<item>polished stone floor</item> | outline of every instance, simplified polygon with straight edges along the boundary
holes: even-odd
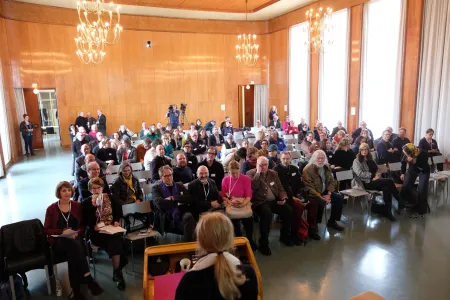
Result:
[[[411,220],[406,216],[402,216],[398,222],[392,223],[376,216],[367,217],[357,202],[354,207],[345,207],[345,214],[352,216],[353,222],[348,223],[346,233],[327,232],[322,228],[321,233],[325,238],[318,242],[310,241],[307,246],[288,248],[278,245],[278,231],[272,230],[271,235],[273,255],[268,258],[255,253],[263,278],[264,299],[337,299],[345,299],[368,290],[372,290],[387,299],[424,299],[443,300],[450,299],[450,287],[448,273],[450,266],[450,213],[447,199],[441,198],[436,209],[431,214],[420,220]],[[0,225],[27,219],[38,218],[43,221],[46,207],[56,200],[54,196],[54,188],[60,180],[70,180],[71,162],[70,151],[60,149],[58,141],[46,141],[47,150],[37,151],[37,157],[27,158],[10,168],[7,178],[0,180]],[[105,255],[99,255],[97,278],[106,291],[103,295],[94,299],[142,299],[142,276],[131,273],[131,263],[127,268],[126,280],[128,285],[126,291],[122,292],[117,290],[111,279],[112,273],[110,262]],[[30,299],[55,299],[58,297],[46,295],[45,275],[43,270],[28,272]],[[59,266],[59,276],[62,281],[65,300],[70,291],[65,263]],[[136,256],[134,267],[136,271],[142,272],[142,249]]]

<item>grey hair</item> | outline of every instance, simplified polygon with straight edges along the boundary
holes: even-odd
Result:
[[[87,164],[87,171],[91,170],[91,169],[94,165],[94,164],[98,166],[100,168],[99,164],[98,163],[94,161],[95,162],[89,162],[91,163]]]
[[[119,173],[121,173],[122,172],[124,168],[129,167],[132,169],[131,163],[128,161],[122,161],[122,163],[120,165],[119,169]]]
[[[257,159],[257,163],[262,162],[260,161],[264,161],[268,162],[269,161],[267,157],[263,156],[259,156]]]
[[[172,167],[169,166],[169,165],[165,165],[161,167],[158,170],[159,177],[161,178],[163,174],[164,170],[170,170],[173,174],[173,170]]]
[[[328,165],[328,162],[327,157],[324,151],[322,150],[315,150],[310,159],[308,164],[313,164],[317,166],[317,159],[319,155],[320,154],[321,154],[325,157],[324,161],[324,165]]]

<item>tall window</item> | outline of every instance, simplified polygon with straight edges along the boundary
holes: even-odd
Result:
[[[310,57],[308,49],[305,45],[305,42],[308,38],[308,34],[306,30],[306,22],[290,27],[289,36],[289,113],[290,119],[296,121],[294,122],[299,123],[301,118],[305,118],[307,120],[309,117],[309,106],[310,90],[309,83]]]
[[[324,32],[324,41],[333,40],[333,45],[325,47],[325,52],[320,54],[319,87],[319,118],[327,128],[335,127],[338,120],[345,124],[346,122],[347,100],[348,80],[349,36],[349,13],[348,9],[344,9],[332,14],[332,19],[334,27],[333,32]]]
[[[360,109],[360,120],[364,120],[373,133],[376,138],[381,136],[383,130],[388,126],[392,126],[395,132],[398,130],[399,117],[399,109],[401,93],[401,82],[403,59],[403,49],[405,14],[404,7],[404,0],[375,0],[366,4],[364,8],[364,23],[362,55],[362,71]]]
[[[6,104],[4,94],[4,87],[1,67],[0,65],[0,133],[2,145],[3,154],[3,158],[5,165],[11,160],[10,144],[10,140],[8,130],[8,124],[6,110]]]

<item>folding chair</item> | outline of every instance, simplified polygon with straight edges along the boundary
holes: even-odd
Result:
[[[152,174],[150,170],[146,170],[144,171],[139,171],[133,172],[133,175],[138,179],[140,183],[145,182],[150,178],[152,177]]]
[[[144,196],[144,200],[147,200],[147,195],[151,195],[152,184],[148,183],[144,182],[146,183],[142,183],[141,186]]]
[[[111,165],[113,166],[108,166],[108,168],[107,168],[110,172],[110,174],[115,174],[119,172],[120,165]]]
[[[401,162],[396,162],[394,163],[389,163],[389,169],[391,177],[392,177],[392,172],[396,172],[401,171]],[[398,189],[402,187],[404,185],[395,183],[396,188]]]
[[[132,163],[131,166],[133,172],[137,171],[141,171],[142,169],[142,164],[139,162],[135,163]]]
[[[106,180],[109,185],[113,184],[113,182],[117,179],[119,175],[117,174],[112,174],[110,175],[106,175]]]
[[[368,192],[364,190],[356,189],[350,188],[352,189],[348,189],[340,191],[339,192],[339,193],[352,199],[352,205],[354,208],[354,203],[356,198],[367,196],[370,194]],[[346,180],[351,180],[355,177],[353,177],[353,173],[351,170],[348,170],[344,171],[336,172],[336,178],[338,182],[340,182]],[[368,201],[368,210],[370,216],[370,214],[371,204],[369,200]]]
[[[299,152],[297,151],[290,151],[291,157],[293,159],[299,159],[301,157]]]

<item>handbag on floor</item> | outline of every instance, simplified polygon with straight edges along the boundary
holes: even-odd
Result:
[[[252,208],[250,203],[242,207],[234,207],[230,205],[229,204],[226,208],[226,213],[230,219],[243,219],[251,217],[253,214]],[[239,203],[243,203],[244,202],[244,198],[235,198],[233,199]]]

